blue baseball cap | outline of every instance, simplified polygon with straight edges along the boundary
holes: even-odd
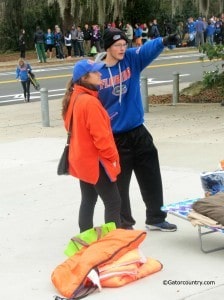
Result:
[[[106,64],[99,62],[97,63],[92,60],[88,59],[86,59],[84,60],[78,61],[74,66],[73,71],[73,75],[72,79],[74,83],[75,82],[77,81],[83,76],[90,72],[97,72],[101,70],[104,66]]]

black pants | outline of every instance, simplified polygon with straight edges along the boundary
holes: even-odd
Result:
[[[163,204],[163,196],[162,183],[157,150],[153,142],[153,138],[144,126],[142,125],[129,132],[114,135],[115,140],[120,157],[121,170],[121,174],[119,174],[117,182],[121,198],[121,217],[122,227],[128,227],[134,225],[135,221],[132,216],[129,193],[129,189],[132,173],[134,171],[136,177],[139,185],[141,194],[146,207],[146,224],[153,224],[163,222],[166,217],[166,213],[162,212],[160,208]]]
[[[82,195],[80,208],[79,213],[79,222],[80,232],[84,231],[94,226],[93,221],[94,210],[97,200],[98,195],[100,196],[104,204],[105,210],[105,216],[104,214],[105,223],[111,222],[115,222],[117,228],[121,227],[120,215],[120,211],[121,201],[118,189],[116,182],[111,182],[104,169],[100,164],[100,175],[98,181],[95,185],[81,181],[80,180],[81,195]]]
[[[21,45],[20,48],[20,56],[21,58],[25,58],[25,51],[26,53],[25,45]]]
[[[67,53],[68,57],[72,56],[71,55],[72,46],[71,48],[71,46],[66,46],[67,50],[68,55]]]
[[[24,97],[29,103],[30,99],[30,79],[26,80],[28,81],[21,81],[22,87],[23,87]]]
[[[56,46],[57,52],[57,58],[62,59],[64,59],[63,46],[61,42],[57,42]]]
[[[74,56],[79,56],[78,44],[77,46],[78,43],[77,40],[71,40],[72,44],[72,47],[74,52]]]

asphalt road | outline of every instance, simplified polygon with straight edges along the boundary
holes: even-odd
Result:
[[[205,59],[204,59],[203,63],[200,59],[201,54],[196,51],[184,52],[169,52],[165,52],[158,57],[155,61],[142,72],[142,76],[148,77],[148,85],[153,92],[153,87],[163,86],[168,84],[172,84],[173,80],[173,73],[179,73],[181,83],[190,83],[201,80],[205,71],[210,71],[215,69],[215,64]],[[33,70],[42,88],[47,88],[49,100],[57,99],[63,96],[66,84],[71,75],[74,62],[65,64],[63,62],[57,62],[55,66],[44,65],[44,69],[38,66],[34,66]],[[15,103],[19,103],[23,101],[23,97],[21,84],[15,80],[15,69],[0,72],[0,105],[6,105]],[[40,92],[37,91],[31,86],[31,101],[40,101]]]

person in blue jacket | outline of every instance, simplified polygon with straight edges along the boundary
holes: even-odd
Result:
[[[123,228],[132,229],[135,221],[132,215],[129,194],[129,188],[133,170],[138,182],[143,200],[146,206],[146,226],[148,229],[165,231],[174,231],[178,228],[175,225],[165,221],[166,213],[160,210],[163,205],[163,190],[157,149],[154,144],[152,136],[143,124],[144,122],[144,113],[141,96],[140,87],[140,73],[146,67],[163,51],[165,45],[175,43],[177,38],[175,34],[164,38],[160,37],[145,43],[141,47],[135,48],[127,48],[127,38],[124,32],[116,28],[106,29],[103,37],[105,53],[101,53],[96,57],[96,61],[101,61],[106,64],[101,70],[101,75],[102,83],[99,90],[99,98],[110,116],[113,133],[120,157],[121,169],[121,173],[118,177],[118,186],[121,197],[121,219]]]
[[[30,83],[29,72],[33,71],[29,63],[25,62],[26,61],[22,58],[21,57],[18,61],[18,65],[16,69],[16,79],[20,81],[23,89],[24,97],[24,102],[30,102]]]
[[[215,44],[214,43],[214,41],[215,27],[214,23],[212,23],[209,19],[208,24],[208,25],[206,29],[206,42],[211,45]]]
[[[49,50],[49,58],[52,59],[52,54],[53,48],[55,44],[54,35],[49,27],[47,30],[47,33],[45,33],[45,52],[47,53]]]

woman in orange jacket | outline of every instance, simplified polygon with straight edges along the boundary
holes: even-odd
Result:
[[[69,130],[70,119],[72,123],[70,144],[69,149],[69,174],[80,179],[81,197],[81,203],[79,211],[79,226],[81,232],[93,227],[93,217],[98,195],[102,198],[105,208],[105,223],[110,222],[115,222],[116,227],[120,227],[120,209],[121,201],[116,182],[117,176],[120,172],[119,156],[112,133],[109,116],[98,99],[98,87],[101,83],[101,75],[99,71],[105,65],[102,63],[95,63],[91,60],[81,60],[75,64],[72,79],[68,84],[67,90],[63,99],[62,110],[62,114],[66,130]]]

